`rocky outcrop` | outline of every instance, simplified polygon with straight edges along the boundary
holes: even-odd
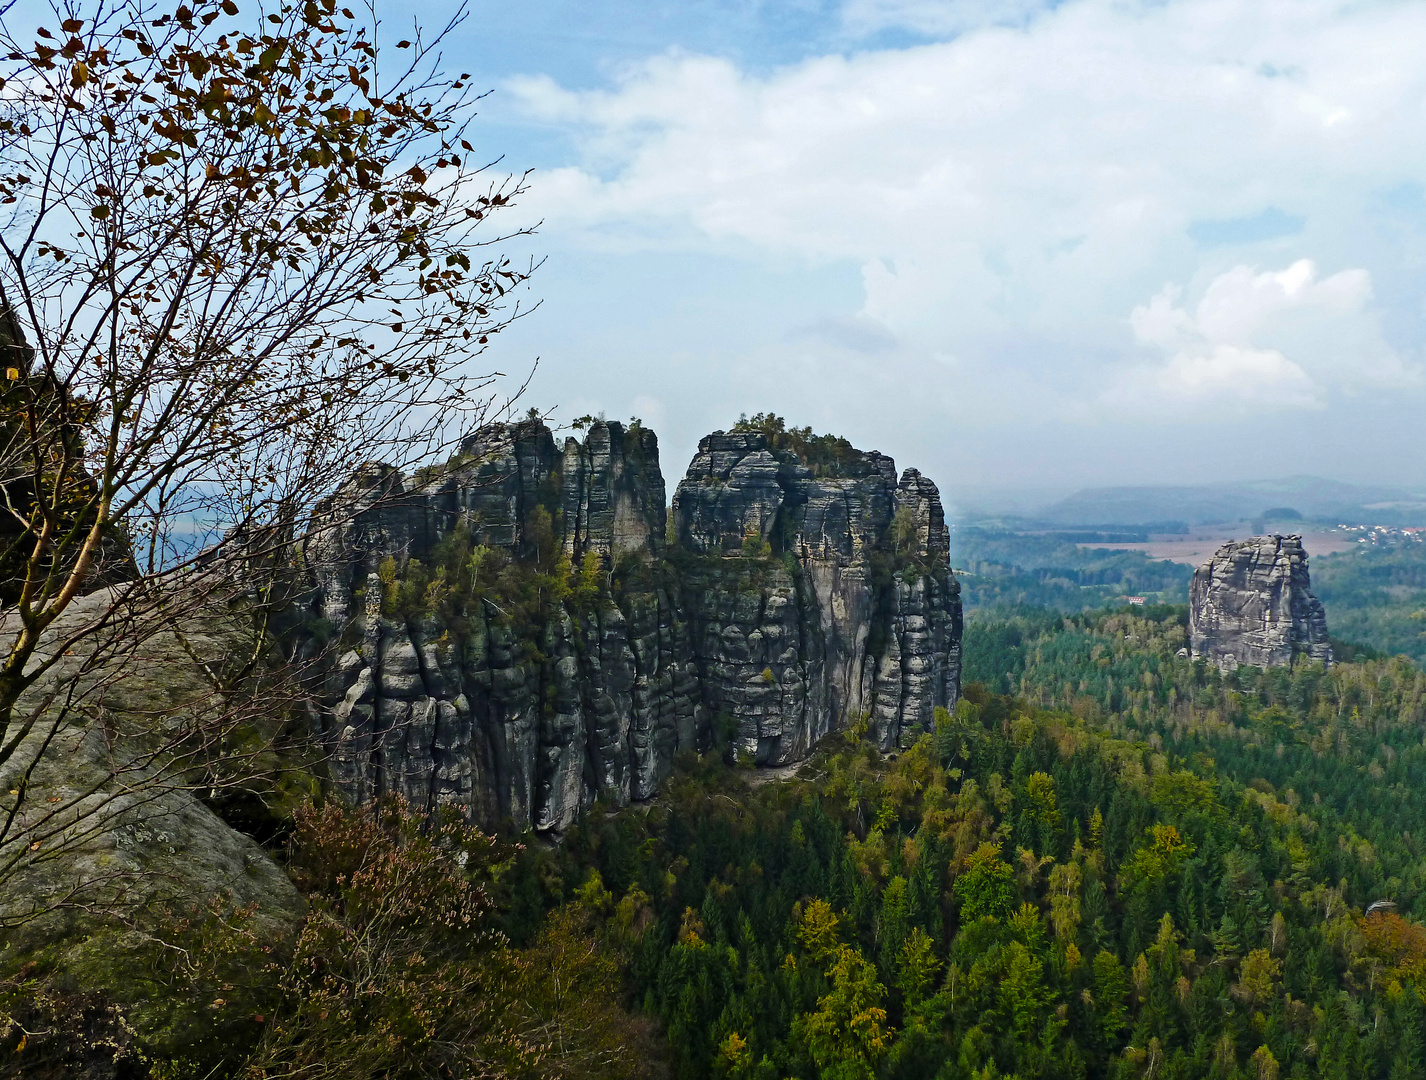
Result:
[[[213,678],[231,658],[253,652],[252,624],[223,605],[206,605],[193,596],[175,613],[121,603],[112,588],[78,598],[43,632],[41,655],[63,643],[64,651],[17,703],[10,752],[0,764],[0,791],[8,792],[6,828],[0,838],[0,965],[42,958],[35,975],[58,973],[67,984],[111,1000],[128,1035],[139,1029],[159,1040],[184,1037],[171,1027],[175,1002],[154,996],[151,972],[174,957],[163,944],[170,914],[197,912],[216,902],[243,917],[258,940],[276,948],[295,939],[305,906],[301,895],[269,852],[214,811],[232,809],[231,795],[247,795],[279,817],[307,792],[296,760],[276,754],[287,698],[268,689],[254,708],[235,694],[214,694]],[[200,738],[223,733],[240,743],[243,784],[227,786],[225,769],[201,770]],[[8,648],[20,627],[12,609],[0,612],[0,646]],[[95,629],[105,618],[116,630]]]
[[[311,587],[298,637],[322,662],[315,721],[331,743],[333,777],[356,800],[397,791],[419,805],[463,803],[478,821],[560,831],[598,798],[617,805],[651,796],[681,750],[703,751],[726,738],[760,764],[795,761],[831,729],[862,724],[885,750],[903,744],[930,725],[935,707],[953,704],[959,690],[960,592],[949,568],[947,532],[936,486],[912,469],[898,479],[891,458],[848,450],[832,474],[816,475],[792,450],[771,448],[765,435],[715,433],[704,441],[674,499],[675,544],[667,545],[665,490],[653,431],[598,421],[559,448],[542,422],[487,426],[469,437],[450,463],[409,478],[381,465],[365,465],[317,511],[299,554]]]
[[[420,807],[448,801],[469,806],[478,821],[561,829],[597,796],[619,804],[648,796],[671,765],[676,748],[696,744],[701,726],[696,673],[664,583],[653,572],[663,551],[665,510],[656,436],[649,430],[596,422],[583,442],[569,438],[561,451],[543,423],[487,427],[468,438],[453,461],[427,475],[409,479],[379,465],[365,466],[319,510],[301,553],[314,583],[312,647],[324,646],[330,659],[318,696],[319,720],[332,745],[332,769],[340,786],[358,799],[399,792]],[[595,578],[582,603],[566,597],[583,561]],[[610,569],[623,563],[630,583],[616,594],[608,587]]]
[[[92,520],[97,484],[87,468],[83,429],[74,418],[84,411],[73,406],[69,389],[33,368],[34,350],[27,344],[20,321],[11,308],[0,302],[0,369],[17,375],[0,382],[0,496],[7,511],[0,515],[0,603],[7,607],[17,605],[27,579],[37,571],[28,561],[34,553],[34,531],[28,531],[25,520],[40,521],[34,509],[39,491],[49,500],[57,483],[63,483],[67,496],[59,501],[61,526],[43,548],[39,572],[42,577],[54,570],[67,575],[75,566],[80,544],[58,540],[74,532],[82,539]],[[128,533],[112,525],[103,531],[83,582],[85,592],[132,579],[136,572]]]
[[[1190,644],[1192,657],[1208,660],[1228,671],[1245,664],[1259,667],[1290,666],[1300,659],[1328,663],[1332,660],[1323,605],[1311,592],[1307,556],[1299,535],[1255,537],[1221,546],[1211,561],[1198,568],[1191,583]]]
[[[935,707],[953,704],[959,690],[961,615],[958,586],[949,570],[949,539],[936,487],[913,469],[898,481],[893,460],[876,452],[857,454],[829,475],[817,476],[789,449],[773,450],[763,433],[716,433],[704,438],[672,503],[679,546],[700,559],[687,591],[694,646],[709,708],[733,720],[739,747],[764,765],[793,761],[830,730],[864,723],[882,750],[894,748],[929,727]]]

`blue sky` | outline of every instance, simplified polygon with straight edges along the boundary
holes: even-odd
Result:
[[[543,306],[496,341],[491,363],[517,380],[540,360],[525,404],[553,410],[556,424],[587,413],[640,417],[659,432],[670,488],[681,475],[700,435],[762,409],[881,450],[935,478],[952,504],[996,488],[1061,493],[1089,484],[1250,479],[1305,473],[1426,488],[1426,64],[1426,3],[1367,0],[779,0],[526,0],[516,5],[477,1],[448,45],[448,64],[490,90],[471,132],[481,152],[532,178],[507,224],[544,222],[509,254],[545,260],[530,289]],[[412,15],[433,28],[455,8],[445,2],[380,6],[389,33],[401,34]]]
[[[475,8],[450,57],[493,90],[475,129],[486,151],[534,174],[518,213],[545,222],[529,250],[547,260],[532,284],[544,307],[501,341],[497,359],[508,372],[541,357],[529,401],[566,419],[588,412],[640,416],[660,431],[666,476],[678,479],[699,435],[762,408],[880,449],[933,475],[952,500],[997,486],[1065,490],[1084,484],[1248,478],[1301,473],[1426,486],[1422,331],[1426,278],[1426,74],[1415,53],[1426,36],[1426,6],[1418,3],[1071,0],[1056,5],[895,0],[579,4],[533,1]]]

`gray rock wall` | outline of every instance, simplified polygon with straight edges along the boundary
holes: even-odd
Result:
[[[910,469],[898,480],[892,460],[876,453],[857,455],[847,476],[815,477],[791,452],[770,450],[763,436],[714,434],[704,440],[673,501],[678,545],[665,551],[665,490],[654,432],[600,421],[559,449],[544,424],[493,425],[470,436],[449,464],[412,479],[378,465],[364,466],[319,509],[300,549],[311,588],[305,647],[327,657],[315,714],[333,749],[332,775],[357,800],[397,791],[419,805],[464,803],[478,821],[559,831],[599,797],[616,805],[651,796],[681,750],[705,750],[725,736],[762,765],[800,759],[827,731],[863,722],[884,750],[906,743],[930,724],[935,706],[953,704],[959,691],[960,591],[949,569],[946,527],[935,485]],[[429,578],[460,529],[505,572],[504,584],[463,595],[461,603],[393,604],[393,597],[419,570]],[[562,555],[576,578],[589,555],[599,570],[599,591],[533,599]]]
[[[1300,658],[1328,664],[1332,660],[1323,605],[1311,592],[1307,556],[1299,535],[1272,535],[1223,544],[1211,560],[1195,572],[1190,591],[1190,646],[1192,657],[1209,660],[1227,671],[1244,664],[1259,667],[1290,666]]]
[[[672,502],[679,545],[704,563],[690,606],[695,655],[705,676],[708,707],[735,720],[739,747],[762,764],[782,764],[798,758],[828,731],[864,723],[884,751],[910,741],[931,723],[934,707],[953,705],[959,692],[961,624],[959,587],[949,569],[949,539],[937,488],[912,468],[898,480],[893,460],[876,452],[862,454],[840,467],[841,475],[816,476],[789,450],[773,450],[762,433],[716,433],[704,438]],[[741,557],[749,545],[767,544],[766,569],[759,577],[756,559]],[[900,550],[891,534],[899,508],[904,535]],[[728,563],[720,574],[706,565]]]

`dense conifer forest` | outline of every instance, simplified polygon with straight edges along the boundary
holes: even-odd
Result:
[[[294,1075],[323,1062],[322,1075],[483,1075],[848,1080],[1409,1078],[1426,1075],[1426,804],[1418,795],[1426,776],[1426,673],[1403,658],[1226,674],[1184,657],[1185,609],[1165,607],[1073,616],[1036,612],[970,624],[966,696],[911,746],[886,757],[853,735],[835,734],[794,774],[739,767],[720,749],[687,758],[649,804],[594,810],[557,846],[528,837],[489,838],[451,819],[428,823],[395,802],[366,813],[330,806],[300,811],[281,851],[310,908],[294,950],[283,953],[255,932],[252,911],[175,909],[165,949],[135,947],[128,961],[145,1006],[116,1014],[79,987],[46,983],[43,955],[5,983],[5,1007],[51,1037],[54,1061],[101,1043],[145,1066],[132,1075]]]
[[[1182,608],[1089,617],[1025,617],[972,631],[973,672],[1007,694],[976,684],[930,734],[892,759],[850,742],[828,747],[792,780],[768,780],[706,758],[685,770],[652,805],[586,821],[558,851],[527,852],[509,879],[511,935],[533,934],[543,905],[566,896],[602,917],[620,946],[630,1006],[664,1025],[675,1077],[1020,1077],[1407,1077],[1423,1075],[1426,882],[1421,855],[1426,674],[1401,659],[1224,675],[1176,655],[1185,640]]]

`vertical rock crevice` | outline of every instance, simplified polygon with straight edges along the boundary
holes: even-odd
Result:
[[[1291,666],[1300,660],[1330,664],[1332,657],[1323,605],[1311,592],[1308,558],[1299,535],[1271,535],[1223,544],[1210,561],[1196,570],[1190,588],[1190,655],[1213,663],[1226,671],[1245,665],[1260,667]]]
[[[884,750],[910,743],[931,725],[935,707],[953,705],[959,691],[960,603],[938,491],[914,469],[898,477],[891,458],[842,446],[834,467],[813,466],[758,432],[714,433],[703,440],[673,499],[675,546],[666,550],[666,493],[653,431],[598,420],[558,449],[548,427],[531,420],[475,431],[449,463],[409,478],[378,464],[362,466],[316,513],[298,552],[311,584],[305,626],[320,623],[332,659],[319,683],[320,713],[334,743],[333,777],[354,800],[398,791],[422,806],[441,801],[466,805],[475,820],[560,832],[597,798],[617,805],[651,796],[681,750],[705,750],[716,742],[715,720],[727,718],[737,750],[768,766],[796,761],[831,730],[862,726]]]

